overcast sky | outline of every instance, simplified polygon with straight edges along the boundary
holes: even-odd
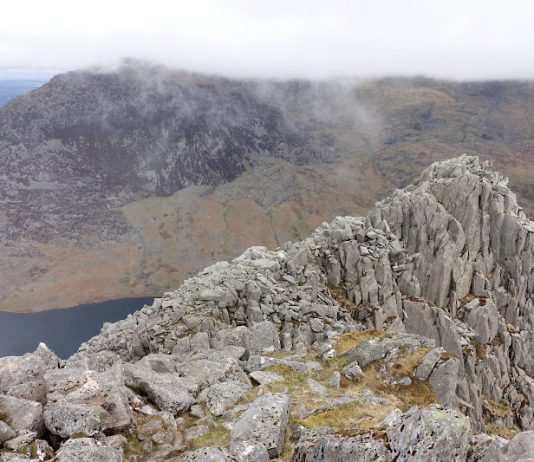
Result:
[[[241,77],[292,77],[371,76],[391,74],[422,74],[439,77],[466,79],[505,78],[534,78],[534,0],[287,0],[94,0],[88,1],[64,0],[4,0],[0,9],[0,74],[51,73],[94,65],[112,65],[123,57],[144,58],[185,69]]]

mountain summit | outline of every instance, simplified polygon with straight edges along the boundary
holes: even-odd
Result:
[[[216,263],[123,321],[108,325],[59,368],[56,356],[42,344],[34,354],[0,359],[0,415],[5,417],[6,448],[23,451],[32,445],[57,453],[58,462],[76,459],[201,461],[265,461],[276,458],[298,462],[358,460],[525,461],[534,456],[534,344],[534,225],[520,208],[505,179],[476,157],[465,156],[430,165],[414,183],[380,202],[364,217],[340,217],[317,228],[308,239],[274,249],[251,247],[233,261]]]

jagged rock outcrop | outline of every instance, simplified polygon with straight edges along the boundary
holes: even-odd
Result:
[[[476,158],[465,156],[430,166],[413,185],[378,203],[366,218],[341,217],[318,228],[308,239],[272,251],[254,246],[232,261],[215,264],[125,320],[104,326],[100,335],[81,346],[77,354],[60,364],[42,347],[32,356],[5,359],[5,364],[20,364],[20,377],[43,377],[45,392],[41,401],[23,401],[11,387],[3,384],[0,408],[5,448],[13,438],[10,429],[19,437],[30,431],[41,437],[44,405],[44,423],[59,454],[78,431],[104,447],[126,448],[126,460],[134,454],[147,460],[261,460],[281,456],[298,461],[336,461],[350,458],[371,459],[486,461],[492,452],[507,461],[511,457],[533,457],[529,440],[534,424],[533,333],[534,327],[534,225],[519,208],[504,179]],[[16,414],[18,404],[35,410],[35,418],[27,421]],[[508,436],[521,432],[510,442],[483,432]],[[34,357],[35,372],[23,372]],[[127,441],[107,441],[124,433]],[[41,390],[41,378],[33,385]],[[20,444],[19,453],[29,444]],[[288,426],[289,414],[295,421]]]

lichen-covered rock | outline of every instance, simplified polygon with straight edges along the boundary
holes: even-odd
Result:
[[[1,453],[0,454],[0,462],[41,462],[40,460],[35,458],[31,458],[19,453],[11,452],[3,452]]]
[[[89,436],[95,435],[103,431],[107,426],[109,415],[101,406],[89,404],[75,404],[66,402],[62,402],[57,404],[46,404],[44,412],[44,420],[47,428],[50,432],[63,438],[68,438],[76,434],[81,434]]]
[[[398,461],[415,461],[419,460],[436,461],[448,461],[465,462],[471,438],[471,430],[469,419],[457,411],[449,410],[434,406],[421,409],[414,408],[390,423],[386,431],[391,449],[396,455]]]
[[[65,442],[58,451],[55,460],[57,462],[123,462],[123,455],[121,450],[106,445],[99,441],[89,438],[78,438],[74,439],[71,439]]]
[[[185,455],[170,459],[169,458],[169,462],[238,462],[236,458],[229,453],[225,448],[217,447],[205,447],[186,453]]]
[[[459,358],[452,357],[445,360],[438,361],[434,366],[428,378],[429,385],[440,402],[448,407],[454,408],[458,408],[458,398],[456,394],[458,383],[458,379],[461,363]]]
[[[4,422],[0,420],[0,445],[1,445],[6,441],[15,437],[16,435],[15,431],[8,425]]]
[[[9,426],[17,433],[26,430],[37,433],[38,437],[42,435],[44,431],[43,408],[40,402],[17,398],[5,395],[0,395],[0,414]]]
[[[278,374],[272,372],[262,371],[254,371],[250,373],[250,377],[260,385],[267,385],[273,383],[279,382],[284,380],[284,377]]]
[[[361,435],[350,437],[342,436],[334,434],[327,434],[306,439],[298,442],[293,453],[291,462],[325,462],[358,461],[364,462],[393,460],[393,455],[384,441],[373,433],[365,435]]]
[[[362,341],[354,348],[346,352],[344,356],[356,362],[362,368],[373,362],[383,358],[394,350],[398,351],[402,348],[412,349],[414,350],[434,346],[433,342],[428,339],[414,335],[400,335],[389,337],[374,338]]]
[[[235,445],[232,449],[232,453],[238,462],[268,462],[270,459],[268,451],[264,444],[257,441],[245,441]]]
[[[199,386],[198,382],[189,378],[180,376],[177,372],[155,372],[144,365],[134,365],[126,368],[125,373],[125,377],[126,383],[130,386],[141,390],[161,409],[176,415],[189,408],[197,401],[191,396],[199,390]]]
[[[46,401],[46,388],[43,376],[49,370],[57,369],[59,364],[59,359],[45,344],[40,343],[35,352],[26,354],[19,357],[12,356],[0,358],[0,393],[6,394],[16,397],[41,402],[43,405]]]
[[[242,398],[251,387],[248,383],[242,381],[230,380],[228,381],[216,383],[212,385],[207,389],[206,398],[206,405],[209,411],[214,415],[219,416],[232,406],[241,398]]]
[[[236,422],[232,430],[232,448],[243,442],[252,441],[256,441],[261,443],[267,448],[270,458],[278,457],[283,450],[285,434],[289,418],[289,408],[290,400],[288,395],[284,394],[266,394],[252,402],[247,409]]]
[[[44,409],[48,409],[50,405],[73,404],[87,405],[91,406],[98,405],[107,413],[107,419],[101,430],[113,430],[118,431],[128,428],[131,423],[132,418],[127,396],[127,391],[124,385],[123,370],[122,364],[116,364],[101,372],[72,367],[51,371],[45,374],[45,379],[47,386],[47,400],[48,404]],[[53,411],[48,412],[49,417],[58,412],[59,407],[55,406]]]

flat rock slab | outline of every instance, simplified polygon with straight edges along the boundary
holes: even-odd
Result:
[[[125,368],[125,381],[128,386],[141,389],[147,394],[151,401],[161,409],[177,415],[181,412],[190,408],[196,401],[192,395],[198,391],[200,387],[197,381],[189,377],[182,377],[177,373],[158,373],[143,365],[136,364]]]
[[[236,447],[241,443],[249,441],[262,443],[267,449],[270,458],[278,457],[282,453],[287,425],[289,420],[290,400],[288,394],[268,394],[260,397],[250,404],[247,410],[243,413],[234,426],[232,433],[231,447]]]
[[[260,385],[267,385],[273,383],[279,382],[284,380],[284,377],[282,375],[271,372],[261,371],[255,371],[250,373],[250,377]]]

